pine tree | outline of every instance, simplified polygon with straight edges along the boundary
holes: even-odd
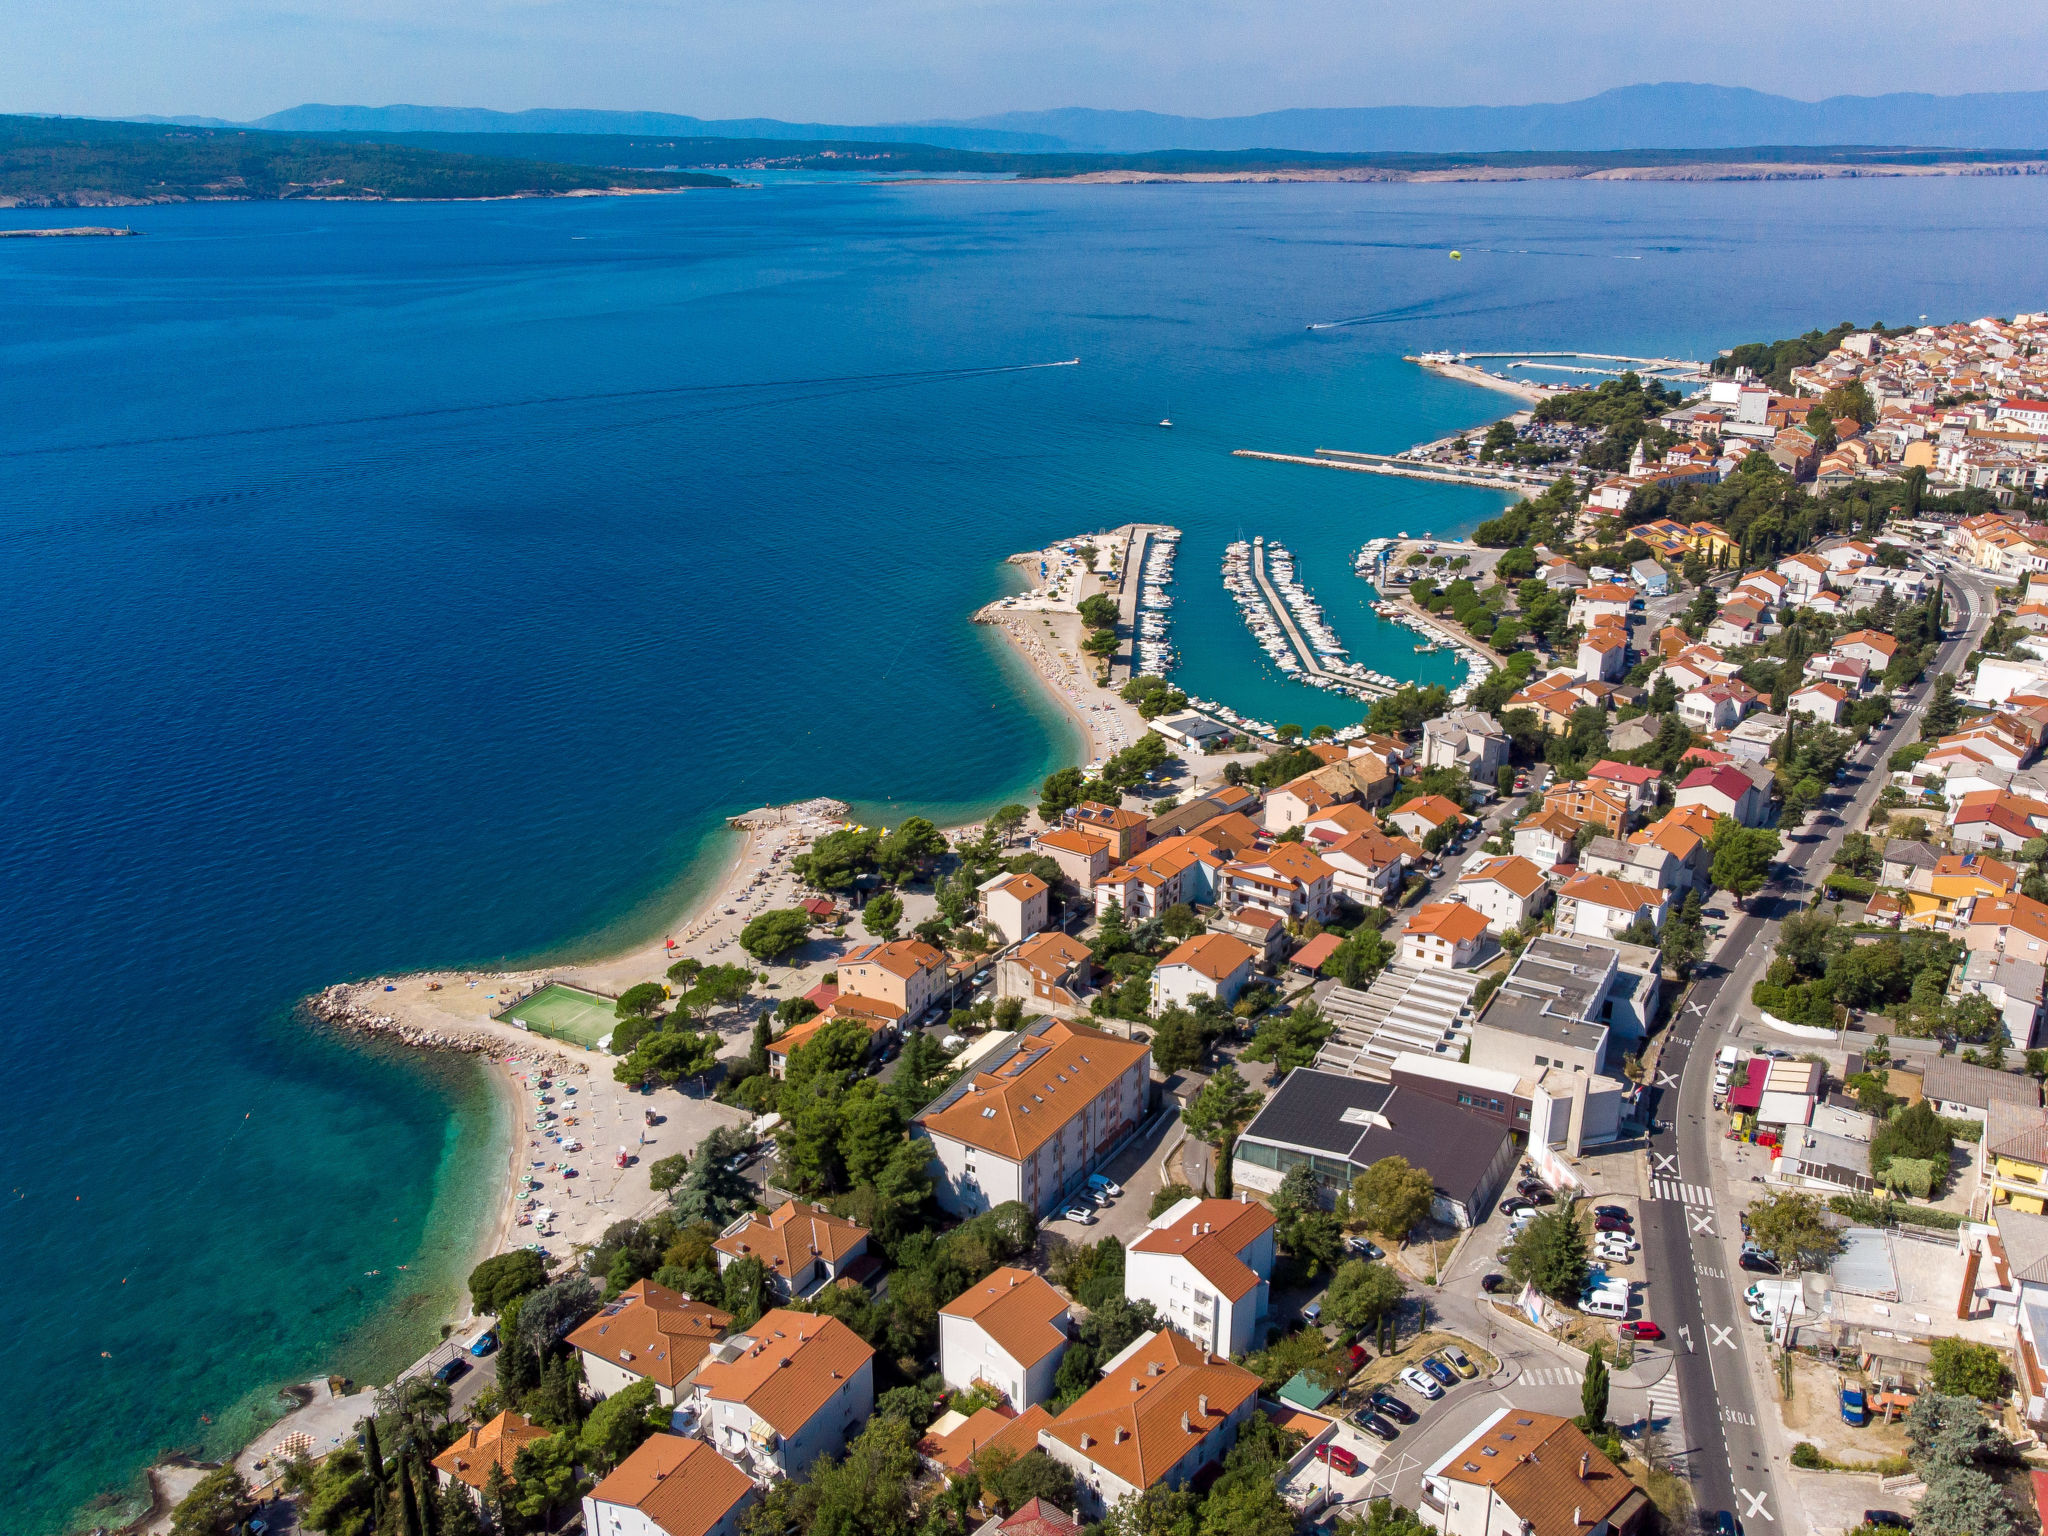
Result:
[[[408,1456],[402,1452],[396,1461],[399,1489],[402,1505],[402,1516],[405,1536],[424,1536],[413,1482],[409,1473]]]
[[[423,1536],[440,1536],[440,1506],[436,1497],[435,1474],[431,1461],[422,1448],[417,1461],[418,1487],[417,1491]]]
[[[769,1072],[768,1047],[771,1036],[771,1026],[768,1016],[764,1014],[755,1024],[747,1060],[750,1075],[761,1075]]]

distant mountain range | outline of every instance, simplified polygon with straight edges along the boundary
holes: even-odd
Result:
[[[1199,118],[1078,108],[930,122],[847,125],[752,119],[709,120],[676,114],[549,109],[516,112],[406,105],[381,107],[302,105],[242,125],[211,118],[135,119],[213,127],[246,127],[293,132],[567,133],[764,139],[914,142],[949,148],[1020,153],[1275,149],[1324,152],[1694,149],[1764,145],[1870,145],[2016,149],[2048,148],[2048,92],[1983,93],[1955,96],[1908,93],[1802,101],[1738,87],[1668,83],[1617,88],[1574,102],[1508,107],[1392,107],[1295,109],[1243,117]]]

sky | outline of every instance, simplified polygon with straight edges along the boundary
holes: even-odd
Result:
[[[1673,80],[1744,86],[1802,98],[1912,90],[1947,93],[2048,88],[2048,8],[1969,0],[1931,7],[1888,0],[1719,0],[1710,13],[1625,0],[1442,0],[1393,6],[1382,0],[85,0],[7,0],[0,60],[0,112],[205,114],[240,120],[307,103],[600,108],[852,123],[902,121],[1078,106],[1222,117],[1292,107],[1509,104],[1576,99],[1613,86]]]

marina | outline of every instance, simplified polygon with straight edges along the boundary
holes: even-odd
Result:
[[[1257,641],[1281,671],[1311,685],[1368,699],[1385,696],[1401,686],[1396,679],[1353,663],[1313,597],[1297,579],[1292,555],[1284,546],[1256,536],[1250,541],[1236,541],[1225,549],[1223,581]]]
[[[1132,668],[1133,674],[1164,676],[1178,663],[1178,654],[1170,640],[1172,598],[1169,591],[1180,533],[1177,528],[1152,529],[1145,544],[1139,576],[1133,643],[1135,651]]]

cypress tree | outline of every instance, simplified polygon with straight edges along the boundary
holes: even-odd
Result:
[[[1605,1428],[1609,1394],[1609,1375],[1604,1362],[1602,1344],[1596,1343],[1590,1352],[1582,1384],[1582,1427],[1589,1433],[1597,1433]]]
[[[375,1417],[366,1417],[362,1422],[364,1454],[367,1470],[375,1483],[382,1485],[385,1480],[385,1470]]]
[[[440,1536],[440,1509],[436,1494],[434,1468],[423,1448],[419,1455],[417,1466],[418,1482],[418,1498],[423,1536]]]
[[[405,1536],[423,1536],[420,1513],[414,1487],[407,1464],[408,1456],[402,1452],[396,1463],[400,1496],[402,1504],[402,1517]]]

